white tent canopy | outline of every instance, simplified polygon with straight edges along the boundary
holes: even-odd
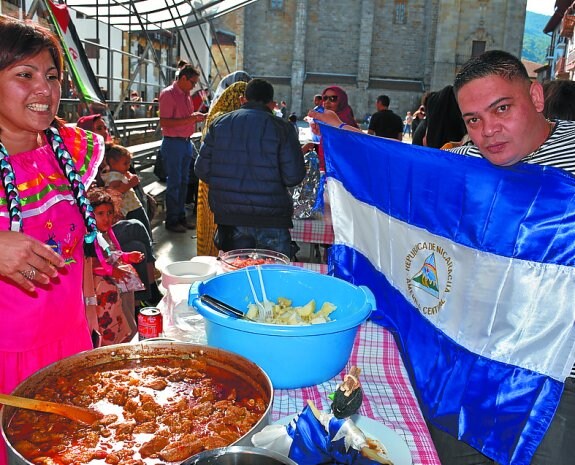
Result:
[[[108,23],[119,29],[134,31],[144,29],[148,30],[169,29],[194,26],[254,2],[258,0],[122,0],[66,0],[66,5],[90,18],[95,18]]]

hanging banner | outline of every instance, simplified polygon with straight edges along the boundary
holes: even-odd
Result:
[[[54,26],[56,32],[61,42],[68,68],[80,97],[84,101],[104,104],[105,100],[100,88],[96,77],[93,72],[67,8],[66,4],[56,4],[49,0],[43,0],[46,6],[51,20]]]

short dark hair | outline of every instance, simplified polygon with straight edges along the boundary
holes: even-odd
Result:
[[[58,78],[62,79],[63,61],[63,56],[59,41],[53,33],[47,28],[29,20],[20,21],[13,18],[0,15],[0,70],[3,70],[16,63],[26,58],[31,57],[45,50],[49,51],[58,73]]]
[[[570,80],[554,80],[543,83],[544,99],[544,106],[543,113],[546,118],[575,121],[575,82]]]
[[[249,101],[254,101],[262,103],[267,104],[273,100],[274,94],[274,89],[271,83],[263,79],[255,78],[250,80],[247,84],[245,91],[245,98]]]
[[[379,95],[377,98],[377,102],[381,103],[384,106],[388,107],[390,104],[390,98],[386,95]]]
[[[518,79],[531,82],[526,69],[519,58],[507,52],[499,50],[494,50],[485,52],[478,56],[472,58],[465,63],[462,68],[456,76],[453,87],[456,95],[464,85],[476,79],[495,75],[509,80]]]
[[[194,66],[190,64],[186,64],[179,70],[178,75],[178,81],[183,76],[187,76],[185,77],[189,79],[192,77],[196,76],[200,76],[200,71]]]

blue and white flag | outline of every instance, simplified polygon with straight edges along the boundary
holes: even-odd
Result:
[[[528,465],[553,417],[567,377],[575,361],[575,178],[552,167],[522,164],[507,168],[496,167],[483,160],[323,126],[321,128],[326,158],[327,185],[336,239],[328,262],[335,275],[359,285],[368,285],[375,295],[379,306],[372,319],[394,331],[426,419],[502,464]]]

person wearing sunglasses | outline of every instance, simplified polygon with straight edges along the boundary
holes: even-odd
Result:
[[[345,91],[341,88],[337,86],[329,86],[322,93],[322,104],[325,109],[334,111],[343,122],[349,125],[357,128],[358,126],[352,109],[348,103],[348,97]]]
[[[348,97],[345,91],[341,88],[337,86],[330,86],[323,90],[322,94],[322,105],[325,110],[330,110],[337,114],[337,115],[342,122],[359,130],[359,127],[355,119],[353,111],[348,102]],[[318,151],[318,155],[320,167],[321,170],[325,170],[323,147],[320,140]],[[317,126],[312,123],[311,126],[314,133],[318,130]]]

